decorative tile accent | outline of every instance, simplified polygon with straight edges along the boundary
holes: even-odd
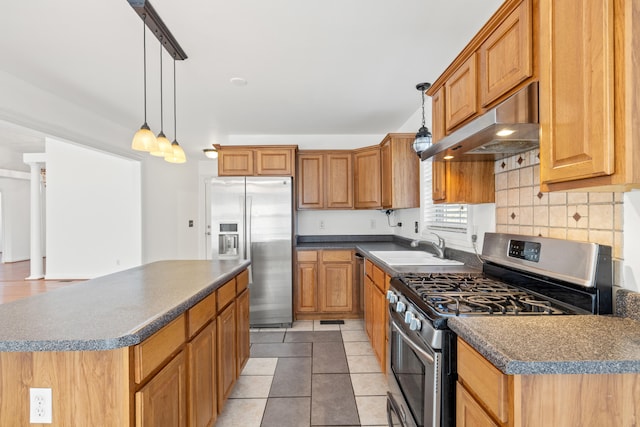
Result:
[[[501,163],[501,167],[502,169],[506,168],[507,164],[504,162]]]
[[[581,219],[581,215],[577,212],[571,217],[577,222]]]
[[[538,199],[542,199],[544,195],[542,192],[538,192],[536,196]]]
[[[517,160],[517,162],[520,166],[522,163],[523,161],[524,163],[524,159],[521,157],[520,156]]]
[[[513,211],[510,216],[512,220],[516,218],[516,215]]]

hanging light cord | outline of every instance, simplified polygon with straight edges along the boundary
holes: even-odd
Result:
[[[177,141],[177,127],[176,106],[176,62],[175,55],[174,53],[173,70],[173,84],[174,112],[174,141]]]
[[[160,132],[163,133],[163,83],[162,62],[162,50],[163,52],[162,35],[160,38],[160,87],[161,91],[160,94],[161,124],[161,128]]]
[[[422,127],[425,127],[425,109],[424,111],[425,98],[424,100],[425,95],[423,90],[421,90],[422,100]]]
[[[146,13],[143,16],[143,59],[144,81],[144,123],[147,124],[147,101],[146,103],[147,96],[147,92],[146,69]]]

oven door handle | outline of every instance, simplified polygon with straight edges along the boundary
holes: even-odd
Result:
[[[413,350],[417,352],[426,359],[428,363],[434,365],[435,361],[434,357],[423,349],[416,345],[412,340],[401,328],[394,320],[391,320],[392,325],[404,340]]]

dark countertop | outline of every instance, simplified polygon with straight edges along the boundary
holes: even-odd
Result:
[[[463,317],[448,319],[448,325],[458,336],[466,341],[505,374],[595,374],[640,373],[640,322],[629,318],[592,315],[573,315],[569,316],[507,316],[485,317]]]
[[[139,343],[180,315],[247,267],[249,261],[160,261],[71,285],[51,292],[0,305],[0,351],[61,351],[106,350],[134,345]]]

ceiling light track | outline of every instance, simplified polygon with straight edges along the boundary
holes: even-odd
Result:
[[[144,20],[146,25],[158,39],[170,55],[177,60],[184,60],[188,58],[186,54],[153,7],[149,1],[145,0],[127,0],[130,5],[139,16]]]

